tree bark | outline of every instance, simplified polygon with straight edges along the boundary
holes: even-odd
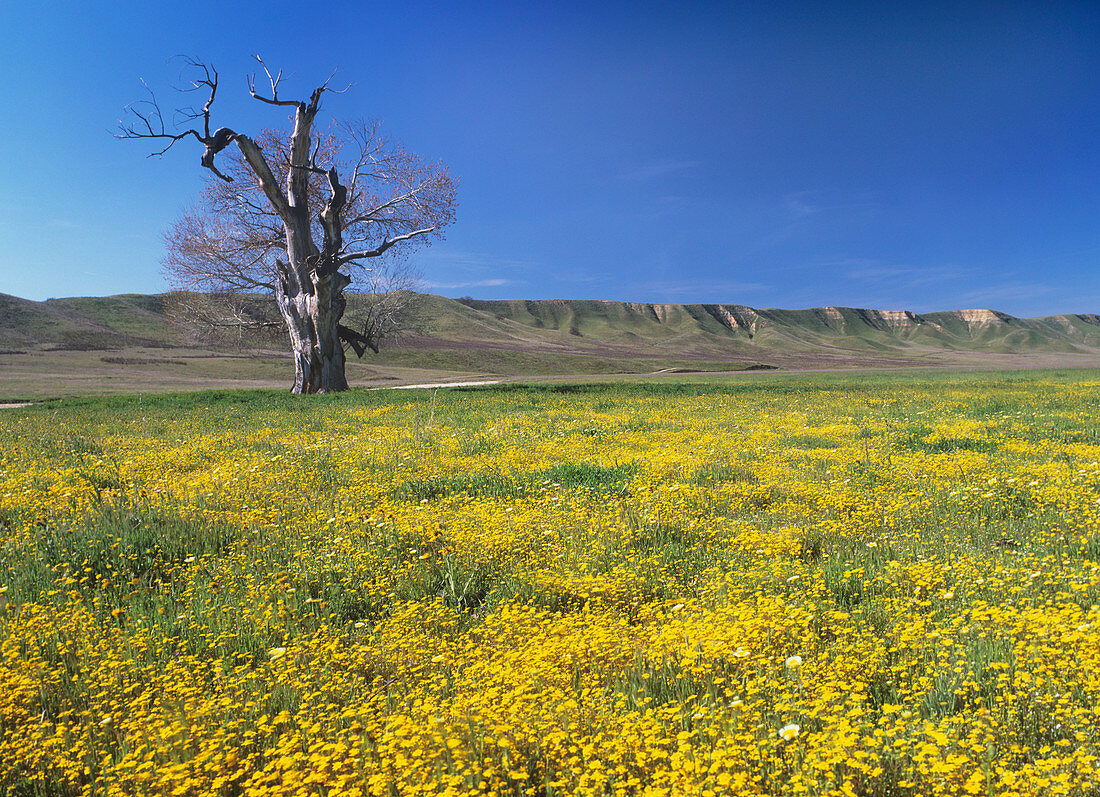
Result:
[[[295,367],[294,393],[329,393],[348,389],[345,373],[345,357],[339,333],[339,323],[347,305],[342,293],[352,280],[338,271],[342,234],[339,215],[346,200],[346,189],[341,185],[335,168],[328,170],[331,196],[319,218],[326,232],[321,251],[312,240],[308,201],[309,173],[320,170],[310,160],[311,127],[318,110],[322,89],[317,89],[308,103],[297,103],[290,161],[285,195],[278,185],[259,147],[246,136],[236,136],[237,145],[259,179],[265,193],[282,220],[286,235],[287,262],[277,261],[278,280],[276,299],[288,330]]]
[[[287,328],[291,351],[295,366],[295,376],[291,391],[297,394],[308,393],[312,380],[315,340],[315,334],[310,321],[308,295],[298,281],[291,278],[296,275],[288,263],[277,261],[278,279],[276,286],[276,301]]]
[[[290,337],[292,354],[295,364],[295,376],[292,392],[298,394],[327,393],[348,390],[345,372],[345,358],[339,328],[346,306],[343,290],[352,282],[349,277],[339,272],[319,274],[315,271],[309,275],[308,283],[283,277],[300,276],[287,264],[279,262],[280,278],[276,293],[276,299]]]
[[[308,392],[328,393],[348,389],[345,373],[345,357],[338,327],[347,304],[342,291],[352,282],[348,276],[336,271],[320,275],[313,273],[315,293],[312,299],[312,315],[317,344],[315,356],[319,372],[316,389]]]

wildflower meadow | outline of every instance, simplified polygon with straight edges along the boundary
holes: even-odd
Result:
[[[1100,373],[1044,372],[740,377],[730,380],[353,392],[309,398],[256,391],[66,400],[0,413],[0,795],[1098,795],[1100,781]]]

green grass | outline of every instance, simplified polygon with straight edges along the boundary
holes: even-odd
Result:
[[[623,494],[629,480],[637,471],[637,465],[631,464],[607,467],[582,463],[566,463],[533,473],[509,475],[495,474],[479,474],[457,477],[416,480],[401,484],[391,492],[395,497],[410,501],[431,500],[451,495],[461,494],[499,498],[515,498],[550,489],[581,490],[603,494]]]

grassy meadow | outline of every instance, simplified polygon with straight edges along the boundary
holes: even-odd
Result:
[[[954,795],[1100,795],[1100,371],[984,374],[901,374],[348,393],[314,398],[250,391],[73,400],[0,412],[0,795],[605,795]]]

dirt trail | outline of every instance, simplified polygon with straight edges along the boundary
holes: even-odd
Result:
[[[488,380],[486,381],[443,382],[439,383],[430,383],[390,386],[386,387],[374,388],[372,389],[414,389],[427,388],[464,387],[500,384],[502,380]]]

